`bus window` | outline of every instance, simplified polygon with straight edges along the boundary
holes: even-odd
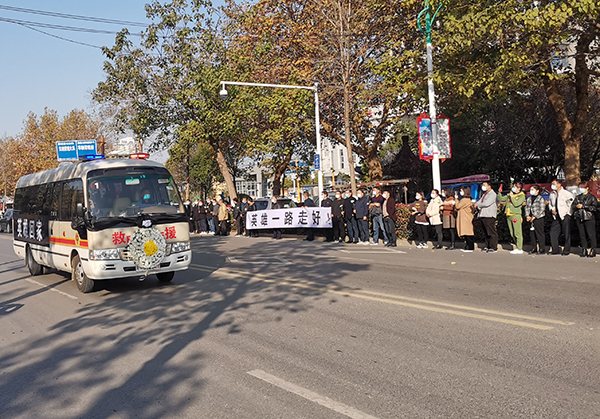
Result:
[[[124,170],[89,172],[88,177],[88,204],[94,208],[90,213],[98,218],[108,217],[138,216],[137,214],[146,211],[167,214],[184,213],[180,196],[173,180],[166,170],[156,170],[152,168],[141,168],[128,172]]]
[[[77,203],[83,203],[83,183],[80,179],[68,181],[63,183],[61,199],[60,218],[61,221],[71,221],[76,213],[76,207]]]
[[[32,210],[31,214],[38,215],[43,215],[43,209],[45,198],[47,188],[47,184],[38,185],[37,190],[32,198],[32,206],[31,210]]]
[[[54,220],[58,219],[60,198],[62,183],[55,182],[48,185],[47,194],[47,199],[46,204],[48,208],[50,218]]]

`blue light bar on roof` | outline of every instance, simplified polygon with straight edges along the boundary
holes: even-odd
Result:
[[[91,154],[93,155],[88,155],[80,156],[80,161],[87,161],[100,160],[105,158],[105,156],[103,155],[99,155]]]

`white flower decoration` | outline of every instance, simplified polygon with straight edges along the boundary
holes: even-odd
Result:
[[[140,269],[149,270],[157,266],[164,259],[166,252],[166,241],[160,232],[154,228],[144,228],[136,231],[133,235],[128,246],[130,256],[133,261]]]

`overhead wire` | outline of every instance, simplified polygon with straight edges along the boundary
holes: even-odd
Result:
[[[60,36],[37,28],[97,34],[115,35],[119,33],[115,31],[55,24],[39,22],[28,20],[15,19],[6,17],[0,17],[0,22],[10,23],[15,24],[44,35],[75,44],[100,49],[100,46]],[[57,18],[76,20],[97,23],[116,25],[147,27],[148,24],[130,21],[103,18],[69,14],[8,6],[4,5],[0,5],[0,10],[5,10],[11,12],[17,12],[33,14]],[[141,34],[135,33],[131,33],[128,35],[137,36],[141,36]]]
[[[21,20],[8,18],[0,17],[0,21],[22,25],[25,25],[50,29],[51,29],[80,32],[99,34],[116,34],[119,32],[113,31],[105,30],[89,28],[76,27],[72,26],[60,25],[45,23],[30,21]],[[139,36],[139,34],[131,33],[131,35],[135,35]]]
[[[90,44],[83,42],[70,39],[46,32],[24,24],[19,24],[22,26],[33,31],[49,36],[54,38],[72,43],[90,47],[98,49],[102,49],[102,47],[96,45]]]
[[[101,23],[121,25],[145,27],[147,26],[147,24],[136,22],[120,20],[102,18],[78,15],[69,14],[54,12],[25,8],[14,7],[12,6],[0,5],[0,9],[15,12],[34,14],[67,19],[87,21]]]

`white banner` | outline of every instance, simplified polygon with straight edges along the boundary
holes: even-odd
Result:
[[[332,228],[331,213],[331,208],[327,207],[308,207],[306,208],[295,208],[268,210],[248,212],[246,216],[246,230],[256,229],[289,228]]]

